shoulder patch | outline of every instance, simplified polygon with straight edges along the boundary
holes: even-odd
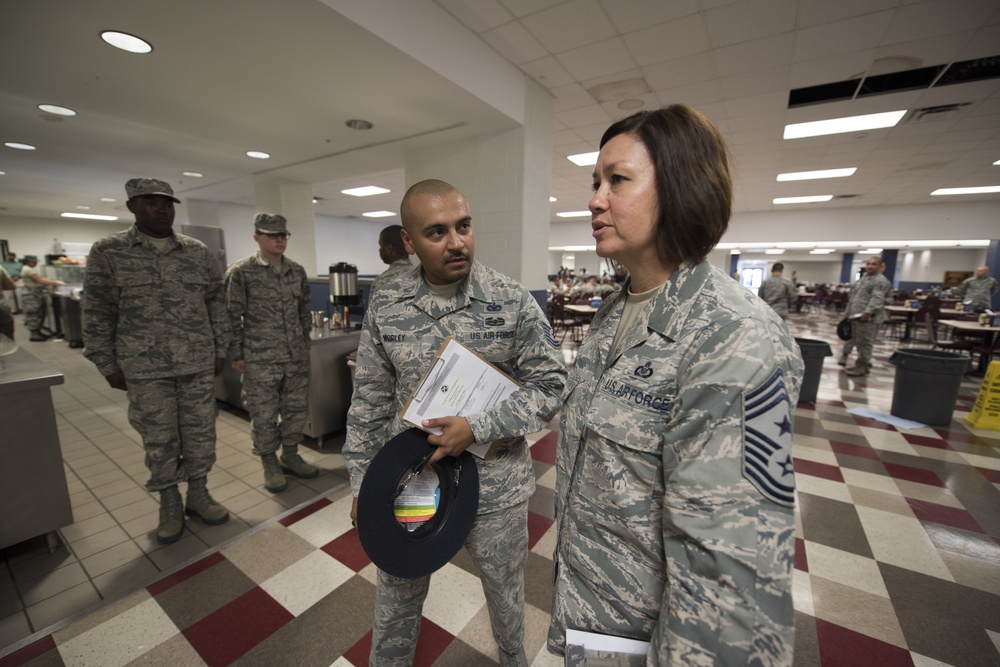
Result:
[[[766,498],[785,506],[794,506],[794,476],[792,458],[792,431],[791,408],[782,372],[780,368],[759,386],[743,396],[744,425],[743,474]]]

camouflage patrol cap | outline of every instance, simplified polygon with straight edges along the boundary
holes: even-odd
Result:
[[[158,179],[146,178],[134,178],[127,181],[125,185],[128,201],[137,196],[150,195],[156,195],[165,196],[177,203],[182,203],[174,195],[172,187],[166,182]]]
[[[282,215],[263,213],[258,213],[254,218],[253,222],[255,232],[270,233],[287,233],[287,227],[286,220]]]
[[[38,259],[36,255],[32,255],[28,254],[29,255],[24,255],[22,258],[22,262],[34,262],[38,261]]]

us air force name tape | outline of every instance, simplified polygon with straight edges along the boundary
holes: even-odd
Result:
[[[425,468],[430,457],[437,448],[427,442],[428,433],[413,427],[388,441],[373,458],[363,479],[358,499],[357,527],[361,543],[368,557],[383,571],[397,577],[413,579],[429,575],[444,566],[458,552],[470,533],[477,511],[479,495],[478,469],[472,453],[463,452],[458,458],[447,456],[431,466],[437,476],[439,496],[435,513],[413,530],[408,530],[396,517],[395,502],[411,479]]]

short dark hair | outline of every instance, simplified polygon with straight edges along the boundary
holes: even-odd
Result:
[[[679,266],[685,263],[693,264],[703,260],[725,234],[732,211],[733,193],[729,154],[721,133],[704,115],[685,105],[677,104],[653,110],[641,111],[614,123],[605,131],[600,143],[601,147],[619,134],[630,134],[643,143],[655,168],[658,205],[658,217],[654,241],[659,259],[669,266]]]
[[[389,245],[397,254],[405,256],[406,252],[405,247],[401,235],[403,228],[401,225],[389,225],[380,232],[379,241],[381,245]]]
[[[772,268],[772,272],[777,271],[783,271],[784,267],[783,263],[779,262],[778,262],[774,264]]]

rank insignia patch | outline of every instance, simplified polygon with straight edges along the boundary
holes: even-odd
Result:
[[[766,497],[777,503],[788,506],[794,506],[794,477],[792,461],[792,433],[791,410],[782,371],[778,368],[765,382],[744,396],[744,432],[743,475]]]

